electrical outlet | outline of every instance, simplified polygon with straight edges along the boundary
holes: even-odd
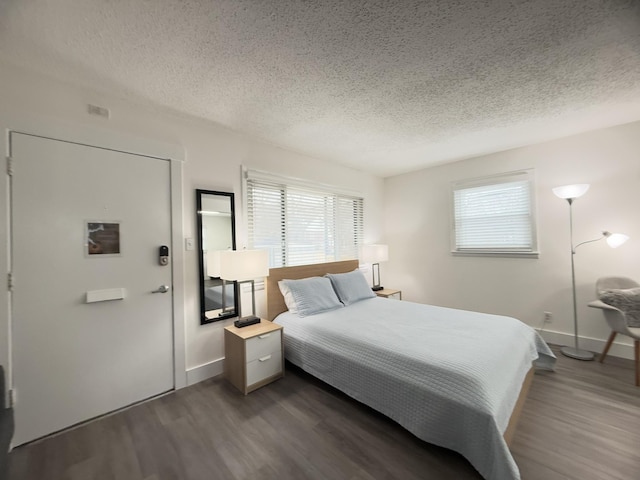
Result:
[[[547,323],[551,322],[552,320],[552,313],[548,311],[545,311],[543,312],[544,316],[544,322]]]

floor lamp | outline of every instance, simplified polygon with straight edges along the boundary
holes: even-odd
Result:
[[[615,248],[623,244],[629,237],[623,234],[613,233],[606,231],[602,232],[601,236],[595,239],[582,242],[574,246],[573,239],[573,230],[572,207],[573,201],[586,193],[589,188],[590,184],[577,184],[575,185],[567,185],[553,188],[553,193],[560,198],[566,199],[569,205],[569,216],[571,259],[571,272],[572,284],[573,306],[574,328],[574,347],[563,346],[561,349],[562,354],[575,359],[587,361],[595,359],[593,353],[579,348],[577,309],[574,259],[576,249],[582,245],[598,241],[606,238],[609,246]]]

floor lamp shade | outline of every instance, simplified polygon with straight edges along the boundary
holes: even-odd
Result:
[[[619,233],[613,233],[608,235],[606,240],[608,244],[611,248],[616,248],[620,246],[624,243],[629,239],[629,236]]]
[[[557,197],[565,199],[574,199],[580,197],[586,193],[590,186],[589,184],[574,184],[572,185],[566,185],[553,188],[553,192]]]

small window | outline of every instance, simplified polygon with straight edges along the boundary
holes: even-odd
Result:
[[[534,171],[530,169],[497,176],[460,181],[452,184],[453,207],[452,238],[452,253],[462,255],[527,256],[537,256],[537,242],[534,201]]]

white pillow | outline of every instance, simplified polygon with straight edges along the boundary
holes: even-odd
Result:
[[[341,302],[346,306],[365,299],[376,297],[376,295],[371,289],[362,272],[357,269],[351,272],[339,274],[328,274],[326,275],[330,280]]]
[[[290,312],[297,315],[297,308],[292,294],[285,280],[280,280],[282,281],[278,281],[278,285],[283,297],[288,310]]]
[[[294,313],[301,317],[308,316],[342,307],[343,305],[338,298],[329,279],[322,277],[310,277],[305,279],[293,280],[281,280],[278,284],[283,295],[287,306],[290,312]]]

